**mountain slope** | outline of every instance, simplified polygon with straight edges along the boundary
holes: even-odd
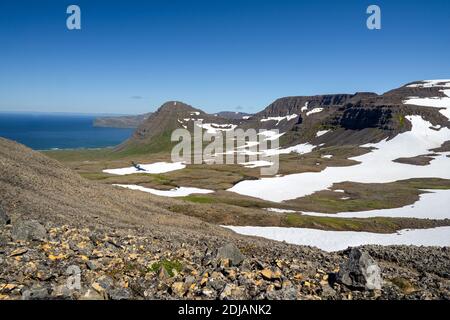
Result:
[[[121,152],[125,153],[133,152],[140,153],[153,152],[170,151],[173,144],[170,140],[172,132],[176,129],[183,128],[193,131],[194,121],[202,121],[203,124],[209,124],[214,128],[216,124],[220,126],[227,125],[238,124],[243,120],[230,119],[208,114],[201,110],[193,107],[182,102],[176,101],[169,101],[164,104],[138,127],[131,138],[116,148],[116,152]]]

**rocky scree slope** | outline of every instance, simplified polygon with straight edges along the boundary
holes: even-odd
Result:
[[[370,246],[336,253],[326,253],[314,248],[295,246],[263,239],[240,236],[219,227],[161,209],[161,202],[170,200],[94,183],[83,179],[57,162],[16,143],[0,138],[0,299],[254,299],[449,299],[450,250],[446,248],[423,248],[403,246],[389,247]],[[67,277],[73,270],[81,272],[81,287],[67,287]]]

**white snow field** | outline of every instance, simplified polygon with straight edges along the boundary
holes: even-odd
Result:
[[[439,90],[443,93],[448,97],[439,97],[423,98],[411,97],[406,100],[402,103],[407,104],[422,106],[438,108],[442,108],[439,112],[449,119],[450,119],[450,89],[446,89],[442,90]],[[450,81],[449,84],[450,86]]]
[[[314,229],[298,228],[268,227],[248,227],[222,226],[244,235],[257,236],[279,241],[285,241],[292,244],[314,246],[326,251],[337,251],[352,247],[369,244],[388,245],[397,245],[440,246],[450,246],[450,227],[441,227],[429,229],[418,229],[412,230],[406,229],[390,234],[382,234],[365,232],[343,231],[326,231]]]
[[[189,187],[180,187],[169,190],[161,190],[150,188],[143,187],[138,185],[133,185],[113,184],[116,186],[149,193],[160,196],[173,197],[182,197],[187,196],[191,194],[203,194],[212,193],[215,191],[211,190],[204,189]]]
[[[102,172],[117,175],[125,175],[139,173],[156,174],[169,172],[177,170],[183,169],[187,166],[182,162],[171,162],[173,163],[165,162],[158,162],[150,164],[140,164],[140,167],[146,171],[141,171],[137,169],[133,166],[124,168],[112,169],[108,169],[104,170]]]
[[[448,97],[435,97],[425,98],[411,97],[402,102],[405,104],[408,104],[428,107],[441,108],[440,113],[449,119],[450,119],[450,89],[441,89],[440,92],[444,93]],[[431,87],[446,88],[450,88],[450,79],[442,79],[438,80],[426,80],[421,83],[408,85],[408,87],[430,88]]]
[[[407,87],[425,88],[436,87],[441,87],[450,88],[450,79],[438,79],[434,80],[424,80],[419,83],[407,85]]]
[[[429,178],[433,177],[450,179],[450,160],[445,153],[437,154],[428,166],[416,166],[392,161],[401,157],[412,157],[425,154],[429,154],[431,149],[440,147],[442,143],[450,139],[450,130],[444,127],[437,131],[429,128],[433,125],[419,116],[406,116],[412,125],[411,131],[400,134],[388,141],[383,139],[380,143],[363,145],[366,147],[374,147],[374,150],[364,155],[352,158],[361,163],[347,167],[328,167],[320,172],[310,172],[286,175],[281,177],[274,177],[243,181],[233,186],[229,191],[262,199],[277,202],[298,198],[311,194],[317,191],[328,189],[335,183],[347,181],[366,183],[384,183],[413,178]],[[302,152],[311,149],[304,145],[300,145],[292,148],[300,148]]]
[[[301,212],[305,215],[334,217],[343,218],[359,218],[382,217],[404,217],[430,219],[450,219],[450,210],[449,206],[450,200],[450,190],[423,190],[429,192],[420,195],[420,199],[416,203],[402,207],[397,208],[372,210],[353,212],[342,212],[334,214],[330,214],[313,212]],[[346,199],[350,199],[349,197],[345,197]]]

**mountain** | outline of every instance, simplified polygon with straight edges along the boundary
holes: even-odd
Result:
[[[96,118],[93,123],[94,127],[98,127],[121,128],[136,128],[145,120],[152,114],[151,112],[146,114],[136,115],[118,116],[100,117]]]
[[[337,94],[310,96],[287,97],[278,99],[263,110],[250,118],[245,124],[245,128],[278,129],[286,134],[283,137],[284,143],[288,144],[313,141],[317,144],[325,143],[327,145],[360,144],[378,141],[385,138],[391,138],[401,132],[410,130],[410,125],[405,118],[406,115],[419,115],[436,126],[449,126],[449,120],[436,108],[422,106],[405,103],[411,97],[421,98],[446,97],[442,90],[444,82],[437,82],[432,85],[426,85],[427,82],[417,81],[408,84],[380,95],[368,92],[349,94]]]
[[[419,115],[436,126],[449,126],[448,118],[437,108],[417,105],[406,103],[412,97],[423,99],[432,98],[445,98],[446,94],[442,90],[446,85],[445,81],[418,81],[409,83],[380,95],[370,92],[360,92],[352,94],[334,94],[311,96],[302,96],[286,97],[278,99],[261,111],[251,116],[243,116],[239,113],[225,112],[211,115],[181,102],[168,102],[162,105],[158,111],[153,114],[140,125],[130,139],[118,147],[116,151],[123,151],[130,150],[143,152],[169,150],[172,145],[169,140],[171,132],[177,128],[184,128],[192,129],[193,120],[203,119],[204,128],[212,127],[220,131],[220,126],[261,129],[265,130],[278,129],[283,135],[280,140],[281,145],[288,146],[300,143],[310,142],[316,145],[323,144],[327,146],[340,145],[359,145],[376,142],[386,138],[392,138],[399,133],[410,130],[411,125],[405,116],[410,115]]]
[[[151,112],[139,115],[116,116],[100,117],[95,119],[93,123],[94,127],[125,128],[136,128],[153,114]],[[230,119],[234,120],[247,119],[252,115],[250,114],[241,112],[223,111],[213,115],[221,118]]]
[[[183,128],[193,131],[194,121],[201,121],[212,128],[217,127],[225,128],[235,126],[241,123],[243,120],[228,119],[217,115],[208,114],[201,110],[179,101],[170,101],[165,103],[155,112],[143,122],[139,126],[132,135],[132,137],[116,148],[116,152],[156,152],[169,150],[173,144],[169,140],[174,129]]]

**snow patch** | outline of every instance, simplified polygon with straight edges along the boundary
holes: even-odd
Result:
[[[211,134],[215,134],[219,132],[220,131],[229,131],[234,130],[237,126],[238,125],[230,124],[224,124],[206,123],[196,123],[197,126],[202,128],[203,129],[207,130],[207,133]]]
[[[309,115],[322,112],[324,109],[322,108],[316,108],[312,109],[313,110],[307,112],[306,115],[306,116],[310,116]]]
[[[149,193],[160,196],[173,197],[182,197],[187,196],[191,194],[203,194],[212,193],[215,191],[211,190],[203,189],[191,187],[180,187],[169,190],[161,190],[150,188],[143,187],[138,185],[133,185],[113,184],[116,186]]]
[[[342,212],[334,214],[330,214],[313,212],[303,212],[304,215],[333,217],[342,218],[360,218],[383,217],[405,217],[425,219],[446,219],[450,218],[450,211],[448,208],[450,196],[450,190],[423,190],[429,192],[420,195],[420,199],[413,204],[398,208],[384,209],[371,210],[355,212]]]
[[[375,144],[366,144],[376,149],[366,154],[351,159],[361,162],[356,165],[345,167],[328,167],[320,172],[309,172],[292,174],[279,177],[264,178],[257,180],[248,180],[240,182],[228,190],[233,192],[266,200],[277,202],[293,199],[305,196],[321,190],[329,189],[334,183],[349,181],[364,183],[384,183],[413,178],[437,178],[450,179],[450,159],[443,154],[436,155],[433,160],[428,166],[418,166],[412,170],[410,165],[394,162],[393,160],[403,157],[413,157],[418,155],[430,153],[430,149],[441,147],[443,142],[450,140],[450,131],[447,127],[437,131],[430,128],[431,124],[419,116],[415,115],[406,117],[412,124],[411,131],[401,133],[389,141],[385,140]],[[286,150],[293,151],[297,148],[302,152],[311,151],[315,146],[304,144],[289,148],[275,150],[279,154]]]
[[[319,137],[329,132],[331,130],[320,130],[322,131],[318,131],[316,134],[316,137]]]
[[[156,174],[169,172],[182,169],[186,167],[185,163],[181,162],[174,162],[170,163],[166,162],[156,162],[158,163],[146,164],[140,164],[140,166],[144,171],[138,169],[133,166],[124,168],[112,169],[108,169],[101,171],[109,174],[120,175],[124,175],[140,173],[152,174]]]
[[[298,115],[296,114],[291,114],[293,115],[288,115],[281,117],[283,116],[275,117],[269,117],[261,119],[260,122],[275,121],[277,121],[276,125],[279,125],[280,122],[284,120],[289,121],[298,117]]]
[[[257,236],[279,241],[285,241],[292,244],[301,245],[314,246],[329,252],[343,250],[349,247],[353,247],[370,244],[377,245],[395,245],[440,246],[450,246],[450,227],[441,227],[429,229],[422,229],[412,230],[406,229],[390,234],[384,234],[364,232],[346,231],[326,231],[313,229],[299,228],[267,227],[250,227],[222,226],[244,235]]]
[[[264,209],[271,212],[282,213],[294,213],[297,211],[293,210],[286,209],[274,208],[266,208]]]
[[[444,93],[447,97],[437,97],[425,98],[411,97],[402,102],[405,104],[415,105],[436,108],[440,108],[439,112],[444,115],[448,119],[450,119],[450,89],[440,90],[440,92]]]

